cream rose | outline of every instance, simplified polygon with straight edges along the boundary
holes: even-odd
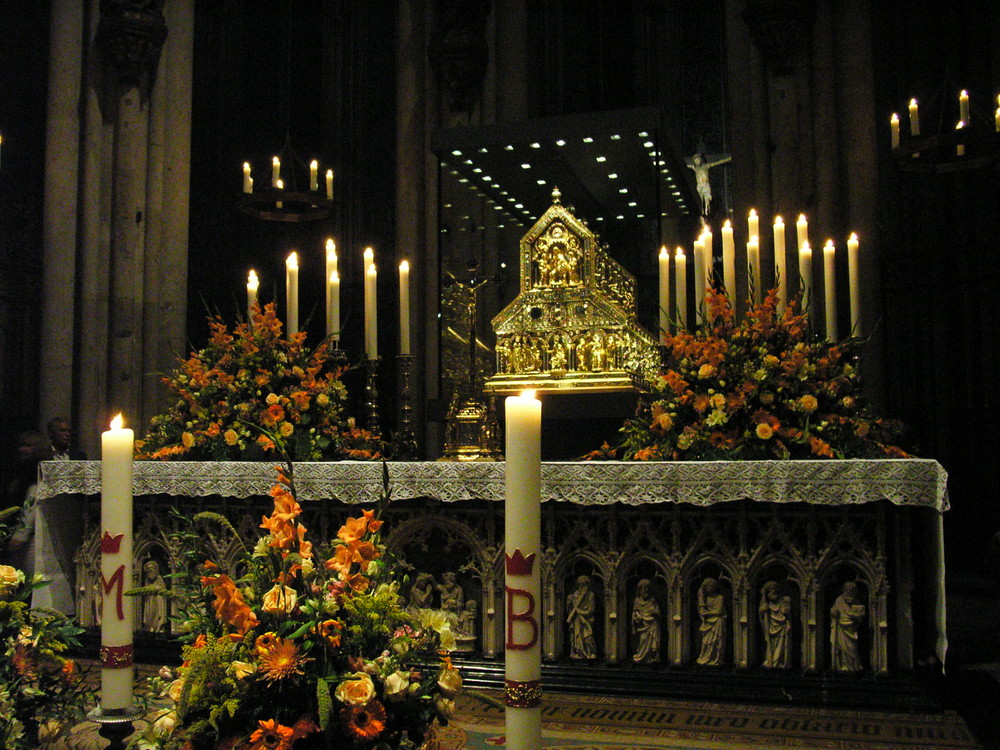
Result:
[[[438,715],[443,723],[454,716],[456,708],[454,700],[438,696],[435,701],[435,708]]]
[[[437,683],[443,695],[448,698],[453,698],[461,691],[462,685],[462,677],[458,670],[453,667],[443,667],[438,675]]]
[[[397,671],[390,674],[384,681],[384,685],[386,697],[390,702],[398,702],[405,698],[409,688],[410,680],[410,676],[409,672]]]
[[[263,596],[262,607],[264,612],[271,615],[288,614],[292,612],[295,608],[297,603],[297,596],[295,590],[290,587],[277,584]]]
[[[184,685],[184,681],[183,678],[178,678],[171,683],[167,691],[167,695],[176,705],[180,700]]]
[[[0,592],[5,592],[12,589],[24,581],[24,573],[9,565],[0,565]]]
[[[156,735],[160,737],[164,737],[172,734],[177,725],[178,717],[175,710],[166,710],[159,713],[153,723],[153,729]]]
[[[375,696],[375,688],[371,678],[367,673],[358,672],[338,685],[335,691],[335,696],[337,700],[347,705],[358,706],[363,706],[370,702]]]

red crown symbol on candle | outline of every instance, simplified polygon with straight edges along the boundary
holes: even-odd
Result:
[[[106,529],[101,539],[101,553],[114,554],[119,553],[121,544],[124,534],[119,534],[113,537],[112,537]]]
[[[525,557],[520,549],[515,549],[514,555],[505,555],[506,571],[508,575],[531,575],[536,555],[536,553],[532,553]]]

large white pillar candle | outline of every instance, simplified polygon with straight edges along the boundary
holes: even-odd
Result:
[[[258,303],[258,298],[259,280],[255,270],[251,269],[248,274],[247,289],[247,306],[248,320],[252,319],[253,309]]]
[[[364,326],[365,355],[367,359],[377,359],[378,355],[377,346],[377,272],[376,267],[373,263],[366,268],[364,290],[364,309],[365,313]]]
[[[747,245],[748,287],[751,305],[757,305],[763,297],[760,262],[759,237],[755,234],[750,236]]]
[[[400,355],[410,355],[411,351],[410,328],[410,297],[409,276],[410,268],[408,260],[402,260],[399,265],[399,299],[400,331]]]
[[[724,223],[722,231],[723,269],[723,280],[726,291],[733,307],[735,308],[737,296],[736,287],[736,272],[735,251],[734,232],[730,221],[728,218]]]
[[[856,233],[851,233],[847,241],[848,261],[848,277],[850,300],[851,336],[862,336],[859,267],[859,241]]]
[[[681,329],[687,329],[687,265],[686,256],[682,248],[678,246],[675,252],[675,286],[676,306],[679,319],[679,325]]]
[[[773,225],[774,259],[775,273],[777,284],[777,313],[782,313],[786,306],[788,299],[787,268],[787,262],[785,242],[785,226],[780,215],[775,217]]]
[[[296,334],[299,330],[298,323],[298,310],[299,306],[298,293],[298,260],[296,252],[291,252],[286,259],[286,329],[289,336]]]
[[[325,275],[326,283],[326,330],[327,336],[332,336],[336,339],[339,338],[339,331],[340,327],[339,320],[339,279],[338,258],[333,238],[328,238],[325,245],[326,255]]]
[[[670,327],[670,259],[666,246],[661,246],[658,258],[659,282],[659,293],[658,297],[659,313],[659,328],[661,341],[669,333]]]
[[[835,342],[838,338],[835,269],[835,247],[831,238],[823,247],[824,267],[824,308],[826,337],[828,341]]]
[[[103,714],[129,713],[132,708],[134,670],[133,651],[133,597],[124,596],[124,591],[132,588],[133,501],[132,491],[134,434],[132,430],[122,426],[122,418],[119,414],[111,423],[110,429],[102,434],[101,475],[101,601],[102,605],[100,658],[101,666],[101,691],[100,704]]]
[[[509,397],[505,401],[506,436],[505,491],[505,693],[506,747],[510,750],[538,750],[541,746],[541,535],[540,531],[541,471],[541,404],[531,391]]]

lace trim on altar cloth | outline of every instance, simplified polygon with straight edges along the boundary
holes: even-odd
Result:
[[[928,459],[889,459],[881,460],[662,462],[547,462],[542,465],[542,499],[589,505],[664,503],[687,503],[703,506],[744,499],[760,502],[841,505],[886,500],[897,505],[924,506],[943,512],[949,508],[946,470],[936,461]],[[160,462],[138,461],[134,465],[133,493],[139,495],[254,497],[267,494],[276,478],[273,462]],[[434,498],[444,502],[471,500],[503,501],[505,462],[388,462],[392,498]],[[348,461],[295,463],[295,480],[299,501],[310,502],[333,499],[350,504],[375,502],[382,493],[382,463]],[[42,462],[37,497],[41,499],[67,494],[99,494],[101,489],[101,465],[100,461]]]

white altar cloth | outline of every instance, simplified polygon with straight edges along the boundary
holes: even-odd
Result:
[[[744,499],[761,502],[842,505],[886,500],[897,505],[930,507],[941,513],[949,508],[946,471],[937,461],[926,459],[866,460],[662,462],[545,462],[542,466],[542,498],[546,501],[562,501],[590,505],[680,502],[703,506]],[[275,462],[135,462],[133,494],[148,495],[251,497],[266,495],[276,479]],[[476,499],[503,501],[505,462],[417,462],[387,462],[394,499],[428,497],[448,502]],[[297,462],[294,467],[297,492],[300,503],[333,499],[350,504],[374,502],[381,495],[382,462]],[[100,494],[100,461],[96,461],[42,462],[38,490],[39,500],[66,494]]]

